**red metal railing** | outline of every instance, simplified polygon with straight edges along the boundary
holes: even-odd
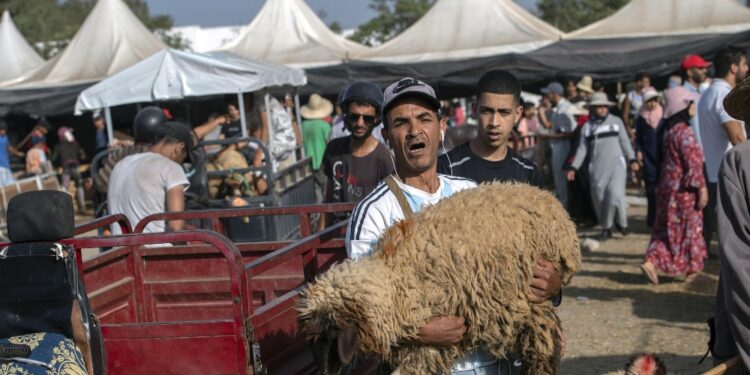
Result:
[[[161,213],[147,216],[138,223],[134,229],[134,233],[142,233],[145,227],[150,223],[154,221],[167,220],[180,220],[203,219],[210,220],[212,229],[217,232],[224,233],[224,229],[221,218],[229,218],[272,215],[298,215],[300,222],[300,233],[302,237],[308,237],[312,232],[310,227],[309,216],[314,213],[324,213],[345,212],[350,211],[356,206],[352,203],[333,203],[335,204],[307,205],[280,207],[246,208],[233,208]]]
[[[243,262],[241,254],[234,244],[225,237],[213,232],[205,230],[197,230],[168,233],[142,234],[134,234],[105,237],[89,237],[65,239],[59,242],[70,245],[76,249],[77,260],[81,265],[81,248],[123,247],[118,252],[127,251],[131,253],[133,270],[136,281],[136,289],[143,289],[141,276],[144,272],[144,263],[142,259],[143,251],[147,252],[151,249],[142,246],[169,243],[202,242],[212,246],[222,253],[228,264],[230,287],[230,292],[232,300],[233,332],[237,342],[246,342],[246,334],[244,324],[245,306],[250,305],[244,292],[247,288],[247,280],[243,275]],[[244,345],[237,345],[238,368],[245,368],[249,360],[249,354]],[[140,311],[139,322],[147,322],[144,312]],[[143,300],[144,290],[138,290],[137,295]],[[106,252],[104,256],[110,255]]]
[[[305,270],[304,274],[306,282],[312,281],[315,275],[319,274],[321,264],[317,258],[319,248],[323,247],[322,244],[329,241],[342,238],[345,234],[348,221],[344,221],[333,225],[316,234],[308,236],[300,240],[246,264],[244,268],[245,275],[251,288],[248,293],[253,294],[252,279],[274,268],[298,257],[302,258],[302,264],[309,265]],[[253,306],[249,305],[247,308],[251,315],[253,314]],[[273,295],[269,298],[273,301]]]
[[[74,228],[74,235],[79,235],[102,228],[108,228],[111,224],[116,223],[119,225],[123,234],[127,234],[132,233],[132,228],[128,219],[124,214],[116,214],[107,216],[79,225]]]

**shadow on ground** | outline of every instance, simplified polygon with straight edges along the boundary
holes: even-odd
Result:
[[[661,320],[672,323],[679,322],[694,323],[705,322],[707,318],[713,314],[714,296],[682,292],[656,292],[644,290],[633,290],[625,289],[621,290],[587,287],[589,288],[566,287],[565,292],[565,298],[575,298],[582,297],[590,300],[607,301],[626,299],[632,301],[632,311],[638,318]]]
[[[568,359],[563,359],[559,374],[563,375],[584,374],[604,374],[618,370],[622,370],[630,358],[630,356],[620,355],[613,355],[609,356],[585,357],[580,357]],[[711,368],[711,359],[709,358],[702,364],[698,364],[701,358],[700,356],[684,356],[665,353],[657,353],[657,355],[665,364],[668,374],[699,374]]]

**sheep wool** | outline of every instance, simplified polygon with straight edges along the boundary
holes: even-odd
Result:
[[[580,266],[580,250],[575,228],[566,211],[552,194],[528,185],[509,183],[491,183],[460,192],[429,207],[388,229],[375,246],[372,255],[356,261],[347,260],[333,267],[302,292],[298,305],[300,330],[314,345],[339,340],[339,350],[349,347],[357,353],[377,356],[401,374],[448,374],[454,362],[464,354],[481,346],[499,358],[511,352],[521,356],[526,374],[555,374],[561,357],[561,326],[552,302],[537,304],[529,302],[533,263],[540,257],[551,261],[566,285]],[[466,318],[467,331],[462,342],[451,347],[434,347],[416,343],[419,331],[432,317],[459,316]]]

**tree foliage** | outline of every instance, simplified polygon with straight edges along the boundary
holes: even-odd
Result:
[[[370,0],[369,8],[375,11],[377,15],[373,19],[359,26],[355,33],[350,38],[353,40],[368,45],[376,45],[384,42],[392,38],[400,33],[417,21],[431,6],[435,0]]]
[[[17,27],[31,45],[45,58],[49,58],[60,49],[64,48],[77,31],[95,4],[95,0],[0,0],[0,10],[6,9],[10,12]],[[185,40],[178,35],[162,32],[172,27],[172,18],[167,15],[151,16],[145,0],[125,0],[136,16],[152,31],[163,31],[156,33],[161,36],[165,43],[175,48],[185,49],[189,47]]]
[[[630,0],[539,0],[537,4],[538,11],[541,18],[552,25],[565,32],[573,31],[612,14],[626,4]]]
[[[333,21],[327,25],[329,29],[335,33],[339,34],[342,32],[342,28],[340,24],[336,21]],[[316,12],[318,16],[324,23],[327,22],[328,13],[325,11],[321,9],[320,9]]]

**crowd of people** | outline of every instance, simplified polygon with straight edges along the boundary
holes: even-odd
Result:
[[[646,282],[659,284],[659,274],[684,277],[688,282],[702,272],[718,217],[722,276],[715,328],[723,336],[747,341],[750,281],[739,263],[747,258],[746,211],[741,210],[747,202],[746,165],[750,146],[731,148],[747,139],[744,120],[750,119],[748,62],[741,50],[723,49],[710,62],[695,54],[681,60],[681,76],[671,76],[661,91],[653,85],[649,74],[638,72],[629,88],[611,100],[602,84],[589,77],[545,84],[538,98],[523,92],[517,78],[503,69],[486,72],[477,82],[475,98],[441,102],[430,84],[406,77],[382,89],[372,82],[360,81],[349,83],[334,102],[316,93],[299,110],[300,124],[291,95],[281,100],[246,94],[242,103],[227,97],[225,114],[212,114],[206,122],[195,127],[171,117],[169,112],[155,106],[142,109],[133,121],[133,143],[108,144],[104,120],[98,113],[93,118],[97,151],[115,146],[98,169],[96,190],[106,198],[109,214],[122,213],[134,224],[150,214],[185,210],[185,193],[201,186],[211,199],[268,194],[269,183],[262,167],[283,169],[301,160],[300,148],[310,160],[316,203],[357,202],[353,212],[322,215],[318,229],[349,219],[345,243],[349,257],[356,260],[369,254],[381,234],[396,222],[462,190],[492,181],[524,183],[552,191],[579,224],[600,226],[599,241],[613,240],[615,230],[625,237],[630,231],[627,213],[626,187],[643,191],[648,205],[646,221],[652,235],[641,266]],[[58,141],[51,153],[47,145],[48,124],[41,120],[29,135],[24,153],[9,144],[5,126],[0,126],[0,183],[13,182],[9,154],[25,157],[26,175],[42,174],[48,160],[60,168],[62,184],[81,186],[80,163],[86,156],[69,127],[58,128]],[[453,373],[494,372],[511,375],[522,365],[513,352],[499,360],[480,347],[454,364]],[[562,280],[550,262],[540,259],[534,267],[530,298],[533,303],[561,303]],[[465,332],[464,317],[435,317],[419,331],[417,342],[445,346],[459,341]],[[256,169],[213,180],[198,172],[186,173],[183,163],[215,170]],[[718,360],[740,353],[748,365],[748,342],[715,348]],[[184,221],[151,222],[145,232],[183,230]],[[445,139],[450,128],[471,129],[455,139]],[[200,140],[230,140],[198,148]],[[520,151],[535,149],[533,157]],[[243,120],[241,107],[248,110]]]

